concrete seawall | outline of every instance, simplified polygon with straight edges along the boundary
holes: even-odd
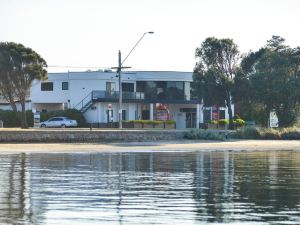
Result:
[[[63,130],[42,129],[31,129],[27,130],[15,129],[0,129],[0,143],[28,143],[32,142],[53,143],[65,143],[76,142],[80,143],[99,142],[112,142],[133,141],[137,142],[148,141],[173,140],[178,140],[183,139],[184,135],[186,131],[170,130],[103,130],[79,130],[67,129]]]

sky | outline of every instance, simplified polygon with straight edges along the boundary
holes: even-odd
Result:
[[[278,35],[286,39],[286,43],[292,47],[300,46],[300,0],[0,0],[0,42],[17,42],[31,48],[41,55],[47,62],[49,72],[82,71],[89,69],[96,70],[117,66],[118,60],[118,51],[121,51],[123,59],[145,32],[152,31],[156,33],[146,35],[126,60],[123,66],[130,66],[132,70],[165,71],[193,71],[196,62],[195,51],[207,37],[230,38],[238,45],[241,53],[258,50],[274,35]]]

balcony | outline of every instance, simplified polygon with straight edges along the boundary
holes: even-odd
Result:
[[[110,92],[106,91],[92,91],[92,100],[95,101],[115,101],[119,99],[119,91],[114,91]],[[123,101],[127,101],[129,102],[134,101],[132,102],[144,100],[144,93],[142,92],[122,92],[122,97]]]

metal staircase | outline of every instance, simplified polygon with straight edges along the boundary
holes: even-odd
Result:
[[[83,113],[87,111],[90,107],[92,107],[95,102],[117,102],[119,98],[119,92],[117,91],[110,92],[106,91],[97,90],[93,90],[76,105],[73,107]],[[131,102],[140,101],[144,101],[144,93],[142,92],[122,92],[123,98],[123,100]]]
[[[87,111],[94,103],[92,96],[92,92],[90,92],[85,98],[76,105],[75,104],[74,108],[82,112],[83,113]]]

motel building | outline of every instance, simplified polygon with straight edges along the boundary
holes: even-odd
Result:
[[[191,92],[192,72],[156,71],[124,71],[121,76],[122,78],[122,121],[135,120],[176,120],[176,129],[191,128],[197,128],[203,123],[212,119],[221,119],[228,118],[228,113],[226,107],[204,107],[200,100],[192,99]],[[72,72],[58,73],[49,73],[46,81],[34,81],[31,88],[30,94],[31,106],[33,111],[46,111],[61,110],[73,108],[81,111],[88,122],[102,127],[111,122],[118,122],[119,102],[119,81],[116,72],[109,70],[101,71]]]

